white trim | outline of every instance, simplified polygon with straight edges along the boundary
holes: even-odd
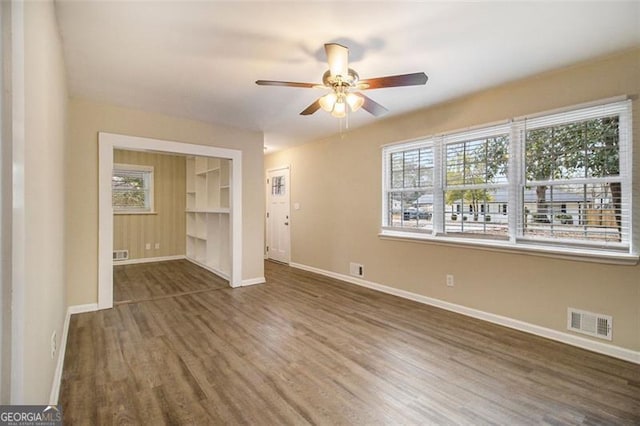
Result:
[[[449,246],[454,246],[506,253],[523,253],[543,257],[595,263],[621,265],[637,265],[640,259],[639,255],[624,252],[600,251],[596,249],[581,249],[573,247],[565,247],[530,243],[522,243],[523,239],[519,239],[520,243],[516,244],[508,240],[500,240],[478,239],[444,236],[436,237],[428,233],[406,232],[388,229],[383,229],[378,235],[379,239],[386,240],[402,241]]]
[[[270,168],[265,171],[267,175],[270,172],[287,169],[291,170],[290,169],[290,165],[283,165],[281,166]]]
[[[407,145],[408,149],[414,148],[421,145],[421,142],[429,142],[435,140],[442,139],[444,136],[467,132],[474,132],[482,129],[486,127],[497,127],[510,124],[513,119],[504,119],[482,124],[473,125],[448,131],[444,131],[423,136],[399,141],[395,141],[379,145],[379,148],[392,150],[390,152],[402,151],[406,149],[399,147],[394,147],[397,145]]]
[[[56,366],[53,377],[49,400],[49,405],[58,405],[59,394],[66,350],[70,320],[71,315],[80,313],[91,312],[98,310],[98,305],[95,303],[91,304],[69,306],[66,313],[62,333]]]
[[[154,166],[123,163],[113,163],[113,171],[126,171],[131,170],[136,171],[149,172],[154,173]]]
[[[25,296],[25,203],[25,62],[24,54],[25,48],[25,24],[24,1],[11,1],[10,11],[11,29],[11,79],[12,101],[11,105],[12,167],[12,232],[11,243],[12,257],[11,261],[12,281],[11,287],[12,291],[11,302],[12,307],[11,330],[10,404],[24,404],[24,349],[25,341],[24,334],[25,314],[24,310]]]
[[[194,264],[205,269],[226,280],[229,280],[229,275],[226,273],[202,263],[201,263],[194,259],[184,256],[180,257],[185,259]],[[257,278],[243,279],[239,285],[231,286],[231,288],[248,286],[265,283],[266,281],[265,277],[255,277]]]
[[[123,265],[138,264],[158,262],[186,259],[186,255],[175,255],[171,256],[167,256],[146,258],[130,259],[118,261],[113,261],[113,266]]]
[[[499,120],[482,124],[473,125],[448,131],[439,132],[419,137],[411,138],[399,141],[395,141],[379,145],[380,148],[394,147],[396,145],[407,145],[407,149],[411,149],[413,144],[418,145],[431,139],[436,139],[447,135],[467,132],[471,132],[488,127],[496,127],[504,125],[508,125],[513,121],[518,121],[536,118],[540,116],[549,115],[571,111],[575,109],[587,108],[612,103],[630,100],[630,97],[626,95],[621,95],[590,102],[586,102],[570,106],[562,107],[532,114],[519,116],[504,120]],[[405,150],[401,147],[398,147],[398,150]]]
[[[613,97],[571,105],[526,115],[517,116],[512,119],[514,121],[518,121],[536,119],[542,116],[553,115],[569,112],[576,110],[602,106],[608,104],[612,104],[630,100],[631,98],[626,95],[619,95]]]
[[[97,303],[89,303],[91,304],[73,305],[68,307],[68,312],[73,315],[73,314],[77,314],[90,312],[94,312],[99,310],[99,307]]]
[[[204,263],[202,263],[192,258],[188,257],[185,256],[185,259],[190,262],[202,268],[207,270],[224,279],[228,281],[230,281],[229,276],[229,274],[218,269],[210,266]],[[235,286],[230,284],[231,287],[239,287],[243,285],[240,283],[236,285]]]
[[[290,266],[375,290],[428,305],[433,306],[496,324],[532,334],[577,347],[637,364],[640,364],[640,351],[635,351],[605,343],[591,340],[581,337],[503,316],[475,309],[425,296],[358,278],[297,263],[291,263]]]
[[[230,241],[232,260],[230,283],[232,287],[241,286],[242,278],[242,151],[233,149],[220,148],[207,145],[200,145],[156,139],[100,132],[98,136],[99,148],[99,229],[98,236],[99,240],[98,263],[98,304],[101,310],[113,307],[113,273],[112,269],[113,233],[113,211],[111,203],[111,175],[113,167],[113,149],[146,150],[209,157],[218,157],[232,160],[232,171],[230,179],[231,190]]]
[[[255,277],[257,278],[246,279],[242,281],[242,286],[248,286],[266,283],[266,281],[265,277]]]
[[[266,248],[268,247],[270,239],[270,230],[267,214],[269,213],[271,190],[270,184],[268,183],[269,175],[270,173],[282,170],[287,170],[288,185],[286,197],[288,198],[287,204],[288,210],[287,214],[289,218],[289,223],[291,223],[291,191],[292,187],[291,182],[292,182],[291,173],[291,164],[270,168],[265,171],[265,183],[266,187],[265,194],[265,214],[264,218],[265,234],[264,248],[263,248],[265,255],[265,259],[270,259],[269,252]],[[291,260],[291,227],[289,227],[288,240],[288,255],[285,263],[289,264]],[[274,261],[282,262],[281,260],[273,259]]]
[[[187,209],[186,208],[185,213],[207,213],[222,214],[226,214],[230,213],[230,209],[229,208],[219,207],[221,208],[201,209]]]
[[[134,211],[120,210],[118,211],[114,211],[113,214],[116,215],[158,215],[157,211]]]

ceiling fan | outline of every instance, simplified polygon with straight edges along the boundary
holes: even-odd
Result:
[[[428,76],[423,72],[366,79],[361,81],[357,72],[348,67],[348,48],[337,43],[329,43],[324,45],[329,69],[323,75],[322,84],[265,80],[257,80],[255,84],[267,86],[278,86],[304,88],[313,88],[330,89],[329,93],[321,97],[302,111],[299,115],[311,115],[321,108],[326,111],[331,113],[334,117],[341,118],[346,116],[347,108],[354,112],[361,108],[375,116],[379,116],[388,112],[386,108],[358,91],[365,90],[403,86],[422,85],[426,84]]]

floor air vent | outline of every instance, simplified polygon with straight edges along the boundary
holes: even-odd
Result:
[[[126,260],[129,259],[129,254],[128,250],[114,250],[113,253],[113,260],[116,261]]]
[[[608,340],[612,340],[612,317],[606,315],[593,313],[572,308],[568,308],[568,329],[573,331]]]

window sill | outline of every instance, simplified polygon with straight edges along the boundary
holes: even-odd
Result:
[[[382,230],[378,235],[380,239],[384,240],[413,242],[449,246],[463,247],[497,252],[526,254],[537,256],[576,261],[621,265],[637,265],[640,258],[637,254],[617,253],[594,249],[554,247],[529,243],[514,244],[508,241],[492,241],[455,237],[436,237],[424,234],[391,230]]]
[[[113,214],[116,215],[157,215],[157,213],[156,211],[152,211],[146,212],[147,211],[142,212],[138,212],[120,211],[114,211]]]

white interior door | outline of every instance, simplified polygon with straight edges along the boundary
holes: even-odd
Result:
[[[267,255],[269,259],[289,264],[290,260],[290,179],[289,168],[282,168],[268,171],[267,178]]]

